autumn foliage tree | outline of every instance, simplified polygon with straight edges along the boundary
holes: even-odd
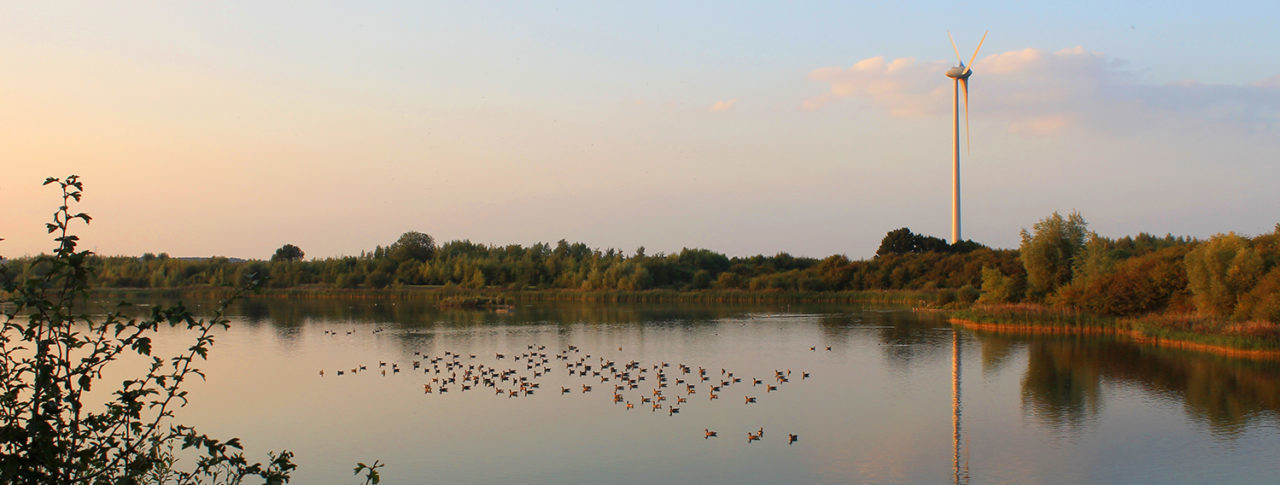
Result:
[[[1260,254],[1251,247],[1248,240],[1233,233],[1217,235],[1186,255],[1185,262],[1189,286],[1197,308],[1205,314],[1222,317],[1233,316],[1240,297],[1252,289],[1264,270],[1264,262]]]

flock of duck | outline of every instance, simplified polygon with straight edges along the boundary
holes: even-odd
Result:
[[[674,416],[701,392],[709,402],[729,395],[730,389],[744,388],[742,392],[744,406],[758,403],[761,395],[777,392],[796,377],[803,381],[811,377],[810,372],[778,368],[768,380],[751,376],[748,380],[724,368],[714,370],[703,367],[662,361],[647,364],[634,360],[619,362],[601,355],[593,356],[574,345],[548,354],[546,345],[528,345],[521,353],[494,353],[492,362],[473,353],[458,353],[447,350],[435,357],[417,350],[409,363],[379,361],[375,371],[383,376],[405,373],[421,373],[428,378],[423,385],[424,394],[442,395],[451,392],[477,392],[487,387],[494,396],[509,399],[531,396],[541,390],[539,379],[562,367],[569,376],[585,381],[580,388],[559,386],[558,394],[610,393],[610,401],[628,411],[640,407]],[[333,371],[339,377],[371,372],[365,363]],[[747,443],[764,439],[764,427],[747,432]],[[718,438],[718,432],[704,427],[704,439]],[[788,434],[788,445],[798,442],[798,434]],[[326,335],[338,335],[338,332],[326,330]],[[319,375],[324,378],[327,372],[321,368]]]

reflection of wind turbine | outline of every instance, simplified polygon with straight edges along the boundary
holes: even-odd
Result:
[[[959,158],[960,157],[959,142],[959,99],[961,87],[963,88],[965,104],[965,119],[966,147],[969,148],[968,95],[967,81],[972,73],[971,67],[987,34],[985,31],[983,36],[978,45],[968,65],[964,63],[950,33],[947,33],[956,53],[959,64],[946,72],[946,76],[955,80],[955,86],[953,98],[953,191],[952,230],[951,243],[955,244],[961,240],[960,211]]]
[[[965,463],[961,465],[961,415],[962,411],[961,404],[961,351],[960,332],[958,328],[953,331],[952,354],[952,417],[953,433],[952,437],[953,445],[953,485],[969,484],[968,454],[967,446],[965,452]]]

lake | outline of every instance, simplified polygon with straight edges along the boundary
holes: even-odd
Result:
[[[384,483],[921,483],[1257,483],[1280,475],[1280,365],[1139,345],[1104,337],[1008,336],[952,329],[941,315],[900,308],[852,305],[535,304],[504,311],[437,310],[428,304],[403,301],[257,300],[242,301],[232,308],[232,328],[220,336],[204,368],[209,380],[192,385],[192,404],[180,411],[180,420],[216,437],[242,437],[252,458],[265,459],[265,450],[288,449],[297,455],[293,484],[351,484],[354,463],[381,460]],[[157,348],[177,349],[189,344],[168,329],[157,340]]]

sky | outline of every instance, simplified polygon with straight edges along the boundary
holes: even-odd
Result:
[[[1280,222],[1280,28],[1280,2],[954,2],[901,5],[893,2],[228,2],[6,2],[0,10],[0,256],[15,257],[51,251],[55,245],[42,228],[60,201],[45,177],[79,174],[87,188],[79,209],[95,219],[77,231],[85,248],[107,255],[268,257],[285,242],[300,246],[310,258],[352,255],[390,243],[406,230],[494,245],[568,241],[631,252],[643,245],[649,254],[701,247],[736,256],[785,252],[800,256],[870,258],[886,232],[902,227],[947,239],[951,230],[951,81],[942,74],[957,61],[947,33],[951,32],[966,63],[986,30],[969,85],[971,144],[962,156],[963,237],[995,247],[1017,247],[1020,230],[1053,213],[1078,211],[1101,236],[1116,237],[1144,232],[1205,237],[1224,232],[1267,234]]]

